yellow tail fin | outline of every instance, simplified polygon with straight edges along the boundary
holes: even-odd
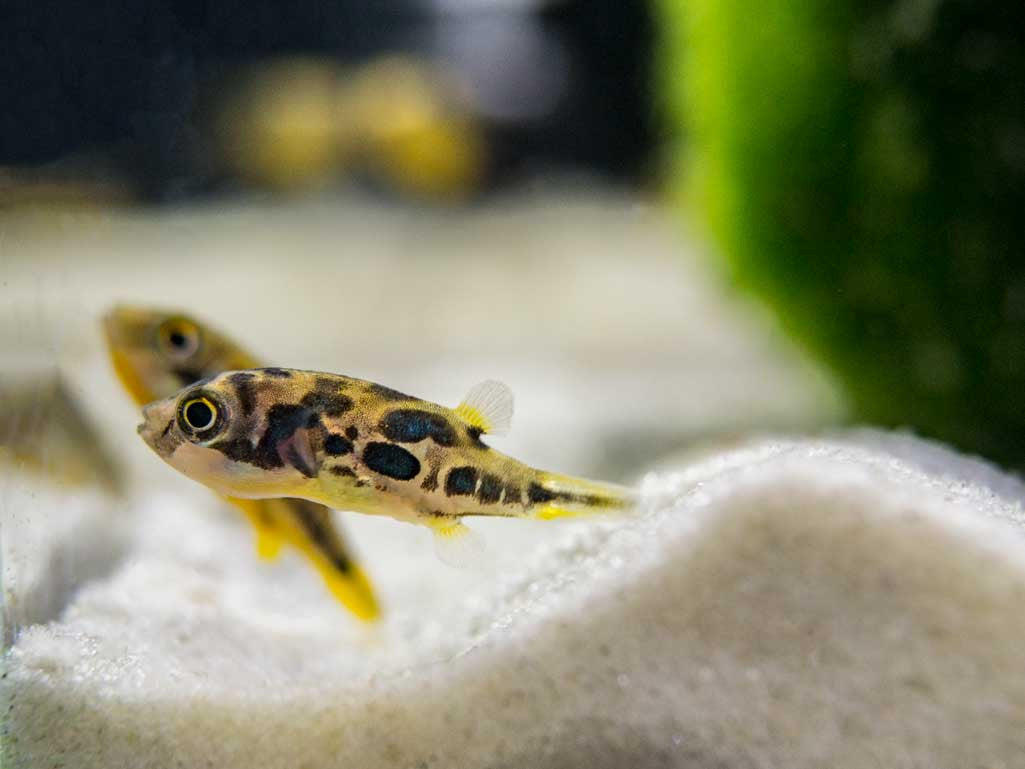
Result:
[[[534,499],[541,504],[534,513],[534,517],[544,520],[625,511],[632,507],[636,499],[635,493],[626,487],[547,472],[539,472],[537,481],[531,493]]]
[[[274,558],[285,542],[297,548],[306,556],[322,578],[327,589],[347,610],[360,619],[370,621],[378,619],[381,612],[371,582],[348,550],[330,518],[330,510],[320,505],[300,499],[274,499],[254,500],[232,498],[228,500],[245,513],[256,529],[258,554],[264,558]]]
[[[321,575],[329,592],[354,615],[360,619],[369,622],[379,619],[381,611],[369,579],[358,565],[352,563],[347,572],[341,573],[322,557],[307,553],[317,570]]]
[[[278,556],[284,543],[281,533],[278,531],[269,506],[262,500],[228,498],[229,502],[244,513],[256,531],[256,549],[260,558],[271,560]]]

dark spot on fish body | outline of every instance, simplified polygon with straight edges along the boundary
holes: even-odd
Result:
[[[256,391],[252,382],[256,378],[254,374],[246,372],[238,372],[228,376],[228,382],[233,385],[240,407],[242,415],[248,417],[253,413],[256,405]]]
[[[570,501],[585,505],[592,507],[617,507],[622,503],[613,496],[606,496],[587,494],[579,495],[567,495]]]
[[[374,383],[370,383],[368,389],[370,393],[386,401],[400,401],[404,400],[415,401],[421,400],[410,396],[390,388]]]
[[[265,367],[256,370],[273,378],[289,378],[293,375],[289,370],[276,367]]]
[[[329,417],[338,417],[351,410],[354,404],[352,399],[336,391],[332,392],[326,392],[319,390],[315,390],[304,395],[300,402],[302,406],[309,408]]]
[[[357,473],[351,468],[344,465],[337,465],[329,468],[329,472],[334,475],[340,477],[350,477],[355,478]]]
[[[448,496],[465,495],[471,495],[474,493],[478,476],[478,472],[476,468],[469,466],[464,466],[451,469],[447,476],[445,484],[445,492]]]
[[[314,378],[313,390],[325,393],[334,393],[341,390],[342,382],[341,378],[336,378],[324,375],[319,375]]]
[[[467,434],[470,442],[480,448],[486,449],[490,448],[480,439],[484,431],[479,427],[471,425],[467,427]]]
[[[410,480],[420,473],[421,466],[419,460],[411,453],[404,448],[387,443],[379,442],[370,442],[364,449],[362,455],[363,461],[369,469],[381,475],[398,480]]]
[[[289,438],[300,428],[309,427],[317,422],[317,416],[304,406],[291,404],[277,404],[268,409],[266,430],[256,446],[244,437],[212,443],[211,447],[216,449],[232,460],[247,463],[268,470],[281,468],[284,464],[278,450],[278,445]]]
[[[344,455],[352,452],[353,448],[353,444],[346,438],[340,435],[334,434],[328,434],[324,441],[324,449],[327,454],[334,456]]]
[[[265,469],[273,469],[284,466],[275,452],[272,462],[268,462],[262,455],[258,447],[253,445],[250,441],[244,438],[234,438],[229,440],[223,440],[210,444],[210,448],[215,449],[233,461],[249,464]]]
[[[422,482],[421,485],[421,489],[425,491],[432,492],[438,488],[438,478],[439,468],[435,465],[429,472]]]
[[[380,422],[379,428],[384,436],[390,440],[402,443],[416,443],[429,437],[437,444],[443,446],[453,446],[456,441],[455,431],[443,416],[418,409],[397,409],[385,415]]]
[[[354,426],[350,426],[346,428],[345,433],[346,437],[351,441],[355,441],[359,435],[358,429]]]
[[[528,499],[531,504],[538,504],[550,502],[556,499],[557,495],[534,481],[528,486]]]
[[[522,504],[522,490],[517,484],[507,484],[505,487],[505,491],[504,504]]]
[[[496,503],[500,499],[503,486],[501,480],[498,476],[488,473],[482,475],[480,487],[478,493],[478,499],[483,504],[491,504]]]

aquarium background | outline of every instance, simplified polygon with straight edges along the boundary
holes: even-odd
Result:
[[[91,589],[134,565],[141,551],[174,561],[177,541],[190,543],[180,573],[201,573],[218,559],[209,532],[249,547],[242,519],[153,457],[134,433],[139,415],[111,373],[100,333],[99,316],[117,302],[186,310],[224,330],[270,363],[356,375],[451,406],[480,379],[501,378],[517,395],[513,432],[495,446],[538,467],[635,484],[650,470],[702,456],[760,434],[812,434],[851,424],[890,427],[933,438],[1017,471],[1025,460],[1025,309],[1023,205],[1025,201],[1025,63],[1016,4],[946,0],[883,2],[661,0],[651,3],[448,0],[389,2],[251,2],[2,3],[0,97],[0,386],[0,531],[5,649],[27,630],[74,617]],[[416,610],[432,590],[459,592],[463,577],[435,560],[423,531],[350,514],[345,524],[378,586],[396,638],[426,620]],[[308,619],[331,607],[297,557],[262,565],[230,565],[245,606],[271,596],[261,618],[359,642],[349,618]],[[543,524],[481,523],[490,545],[511,558],[545,543]],[[173,512],[183,506],[209,526],[198,540]],[[15,766],[35,766],[6,733],[7,755]],[[297,618],[288,590],[313,593]],[[143,632],[123,654],[145,657]]]

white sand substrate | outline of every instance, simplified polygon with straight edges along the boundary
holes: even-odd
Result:
[[[909,437],[862,432],[822,439],[762,439],[643,478],[644,507],[635,517],[562,523],[474,521],[488,543],[488,559],[478,571],[456,571],[435,559],[427,532],[385,519],[345,516],[388,608],[386,620],[373,631],[360,626],[330,601],[314,575],[292,554],[275,563],[257,561],[245,526],[200,490],[143,497],[132,553],[113,574],[84,586],[57,621],[24,629],[10,656],[5,691],[9,703],[7,762],[13,768],[195,767],[291,769],[405,767],[772,767],[1017,767],[1025,765],[1025,486],[984,463]]]

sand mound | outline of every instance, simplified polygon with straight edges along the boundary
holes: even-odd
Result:
[[[6,692],[9,699],[8,762],[13,767],[280,767],[284,769],[404,767],[1009,767],[1022,765],[1025,748],[1025,520],[1022,484],[977,461],[913,439],[864,433],[830,440],[763,441],[644,479],[645,507],[635,518],[556,525],[503,521],[477,525],[489,542],[492,566],[482,573],[455,572],[434,559],[426,533],[386,520],[361,519],[352,526],[389,606],[389,620],[373,633],[359,628],[326,599],[317,581],[294,557],[272,566],[255,561],[247,531],[204,500],[164,496],[145,501],[133,554],[112,576],[83,588],[58,622],[26,629],[10,655]]]

